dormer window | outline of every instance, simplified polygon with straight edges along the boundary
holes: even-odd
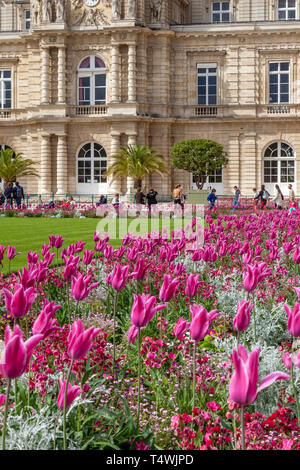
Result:
[[[281,20],[295,20],[296,18],[296,0],[278,0],[278,19]]]
[[[219,23],[230,22],[230,2],[212,2],[211,7],[211,19],[212,23]]]

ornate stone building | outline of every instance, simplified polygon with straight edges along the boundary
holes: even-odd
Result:
[[[229,156],[229,166],[207,178],[207,185],[216,187],[220,194],[230,194],[234,185],[239,185],[244,194],[252,194],[252,188],[265,183],[271,194],[277,182],[286,194],[288,184],[292,183],[296,193],[300,195],[300,0],[108,0],[1,0],[0,12],[0,145],[11,147],[38,162],[40,179],[22,180],[27,192],[41,194],[78,194],[127,193],[132,181],[106,182],[103,175],[112,157],[122,145],[138,143],[153,147],[169,160],[169,149],[175,142],[190,138],[210,138],[223,144]],[[193,183],[191,175],[170,169],[170,174],[162,178],[155,176],[146,181],[146,187],[153,186],[162,194],[170,194],[173,183],[182,182],[186,191]]]

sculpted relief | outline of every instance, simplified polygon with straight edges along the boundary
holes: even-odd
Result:
[[[40,25],[41,23],[58,22],[66,22],[66,0],[31,0],[31,8],[33,25],[36,26]]]
[[[158,22],[161,20],[161,16],[162,4],[163,0],[150,0],[151,14],[152,21]]]
[[[109,20],[109,15],[112,4],[111,0],[71,0],[71,14],[72,18],[71,25],[73,26],[77,26],[81,25],[86,26],[95,26],[108,25],[110,21]]]

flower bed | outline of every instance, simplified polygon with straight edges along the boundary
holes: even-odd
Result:
[[[229,450],[234,449],[263,450],[296,450],[300,448],[299,419],[300,347],[299,274],[300,210],[290,215],[285,211],[266,211],[258,216],[241,211],[239,218],[232,214],[206,215],[204,228],[193,221],[186,229],[173,232],[171,239],[155,232],[143,237],[131,234],[125,236],[119,248],[113,249],[106,234],[93,233],[94,250],[86,250],[82,241],[65,247],[63,237],[52,235],[39,253],[28,252],[28,263],[19,274],[0,275],[0,327],[3,351],[0,368],[0,418],[3,449],[137,449]],[[16,249],[0,245],[0,264],[7,255],[13,266]],[[64,259],[63,267],[53,267],[57,255]],[[201,231],[203,245],[195,244]]]

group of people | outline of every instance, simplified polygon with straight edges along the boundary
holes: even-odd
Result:
[[[12,209],[14,206],[14,201],[17,208],[20,208],[22,204],[22,200],[24,201],[25,199],[23,187],[19,184],[19,182],[14,183],[16,184],[10,183],[8,184],[4,191],[4,193],[0,191],[0,206],[4,206],[4,205],[8,208]]]
[[[276,184],[274,197],[270,199],[270,193],[266,190],[265,185],[261,185],[261,188],[258,192],[257,188],[253,188],[253,209],[256,215],[258,213],[259,202],[262,210],[266,209],[268,203],[274,203],[274,208],[281,210],[283,206],[284,197],[280,188],[278,184]],[[291,184],[288,185],[289,192],[288,200],[289,202],[288,209],[290,213],[297,208],[297,203],[295,198],[295,194]],[[233,212],[235,212],[237,208],[240,208],[240,199],[241,193],[240,189],[236,186],[234,186]],[[210,205],[209,208],[212,210],[215,206],[216,201],[218,198],[216,194],[216,189],[213,188],[207,199]]]

